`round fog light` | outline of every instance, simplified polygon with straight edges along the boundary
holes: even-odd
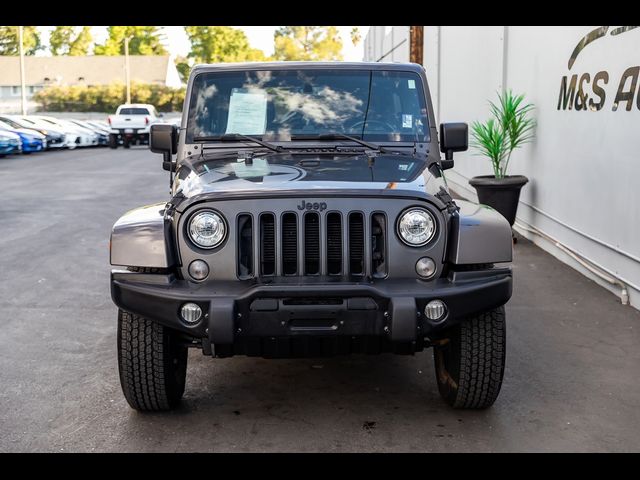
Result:
[[[181,308],[181,315],[184,321],[190,324],[193,324],[199,321],[202,315],[202,310],[197,304],[193,303],[185,303]]]
[[[417,261],[416,266],[416,272],[420,277],[424,278],[428,278],[434,275],[436,271],[436,264],[431,258],[427,257],[422,257]]]
[[[196,280],[200,281],[205,279],[209,274],[209,269],[208,265],[205,261],[201,260],[195,260],[189,265],[188,269],[189,275]]]
[[[425,315],[429,320],[436,321],[441,319],[445,316],[446,312],[446,307],[443,301],[439,300],[432,300],[426,305],[425,310]]]

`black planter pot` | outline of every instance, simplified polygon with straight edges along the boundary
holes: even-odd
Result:
[[[469,182],[477,191],[479,203],[487,205],[493,208],[504,216],[512,227],[515,221],[521,188],[528,182],[528,178],[520,175],[508,176],[498,179],[492,176],[481,176],[473,177]]]

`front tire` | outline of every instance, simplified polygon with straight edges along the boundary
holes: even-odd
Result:
[[[118,315],[118,357],[120,381],[124,395],[131,407],[139,411],[166,411],[175,408],[179,403],[184,393],[187,362],[187,348],[179,342],[176,332],[146,318],[119,310]]]
[[[108,143],[109,148],[113,149],[117,149],[118,145],[118,139],[117,135],[111,134],[109,134]]]
[[[466,320],[451,330],[447,338],[442,339],[434,349],[434,358],[436,375],[439,391],[444,400],[454,408],[467,409],[483,409],[491,406],[497,398],[500,391],[504,373],[506,350],[506,327],[504,305]]]

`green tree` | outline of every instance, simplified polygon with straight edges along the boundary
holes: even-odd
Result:
[[[180,77],[181,81],[185,83],[188,79],[192,66],[192,65],[188,58],[183,56],[176,56],[174,61]]]
[[[92,42],[91,27],[85,26],[77,33],[77,27],[71,26],[56,26],[54,30],[50,33],[49,42],[52,55],[70,55],[74,56],[87,55]]]
[[[94,54],[99,55],[124,55],[124,41],[125,37],[129,37],[129,54],[134,55],[167,55],[168,52],[162,43],[164,36],[159,28],[155,26],[108,26],[108,37],[104,44],[95,46]]]
[[[358,45],[362,39],[362,37],[358,27],[353,27],[350,33],[351,40],[354,46]]]
[[[185,31],[191,44],[191,50],[188,57],[199,63],[209,63],[255,61],[265,60],[266,58],[263,51],[250,47],[248,39],[243,31],[226,26],[186,26]]]
[[[18,26],[0,26],[0,55],[19,55],[19,39]],[[42,48],[39,33],[36,26],[24,26],[23,39],[24,55],[33,55]]]
[[[274,59],[288,61],[293,60],[310,61],[327,60],[342,60],[342,51],[343,43],[336,26],[287,26],[279,29],[274,33]]]
[[[107,85],[78,85],[66,86],[52,85],[36,92],[33,98],[39,105],[39,110],[47,111],[100,112],[113,112],[125,99],[125,87],[123,83],[114,83]],[[163,85],[132,82],[131,87],[131,94],[133,103],[153,103],[160,112],[181,111],[185,95],[185,88],[173,88]]]

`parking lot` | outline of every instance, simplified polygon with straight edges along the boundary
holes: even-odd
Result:
[[[116,358],[116,308],[110,300],[108,243],[111,225],[125,210],[168,198],[168,174],[161,169],[161,158],[141,146],[129,150],[85,149],[0,158],[0,177],[3,193],[0,205],[0,406],[0,451],[417,451],[636,451],[640,449],[640,312],[620,304],[618,298],[523,239],[515,246],[514,295],[507,307],[507,367],[502,392],[493,408],[485,411],[455,411],[446,406],[438,395],[430,350],[414,356],[364,356],[300,360],[268,360],[239,357],[221,360],[204,357],[198,350],[191,350],[185,397],[180,410],[163,414],[139,414],[130,409],[120,391]]]

